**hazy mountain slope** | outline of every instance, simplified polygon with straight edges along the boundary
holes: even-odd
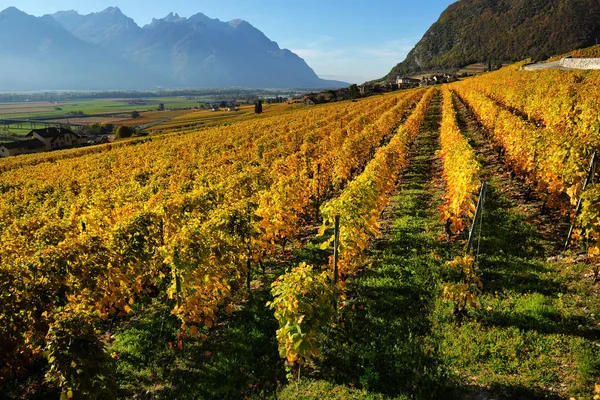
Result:
[[[153,74],[148,73],[141,68],[97,46],[76,38],[50,17],[33,17],[12,7],[0,12],[0,54],[2,54],[2,74],[0,74],[0,90],[86,89],[135,88],[149,87],[148,82],[155,82],[154,84],[166,83]]]
[[[244,20],[235,20],[228,23],[209,18],[202,14],[197,14],[187,19],[168,16],[144,27],[144,34],[133,50],[126,53],[127,58],[161,71],[168,71],[183,85],[204,86],[289,87],[309,87],[333,85],[338,86],[335,82],[327,82],[320,79],[302,59],[288,50],[281,50],[276,42],[270,40],[260,31]]]
[[[108,48],[116,50],[125,50],[137,42],[140,38],[143,32],[141,28],[130,18],[124,15],[118,7],[110,7],[101,12],[85,15],[81,15],[74,11],[63,11],[53,14],[52,17],[75,36],[85,41],[101,45]]]
[[[387,78],[392,78],[399,74],[410,74],[424,71],[456,69],[475,62],[498,61],[514,61],[526,58],[543,59],[575,49],[595,44],[600,37],[600,0],[460,0],[448,7],[442,14],[437,22],[433,24],[403,62],[394,67]]]
[[[140,28],[117,8],[111,7],[99,13],[80,15],[73,11],[54,13],[52,17],[75,36],[89,43],[97,44],[142,67],[160,76],[168,77],[172,84],[179,87],[228,87],[232,86],[281,88],[290,87],[334,87],[347,86],[347,83],[321,80],[301,58],[288,50],[283,49],[246,21],[236,20],[228,22],[212,19],[201,13],[185,18],[172,13],[161,19],[154,19],[152,23]]]

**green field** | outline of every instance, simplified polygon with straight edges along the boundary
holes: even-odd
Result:
[[[24,103],[4,102],[0,103],[0,114],[8,118],[51,117],[61,116],[80,111],[87,115],[130,112],[136,110],[140,111],[145,110],[153,110],[157,109],[160,103],[164,103],[165,108],[185,108],[199,106],[200,99],[195,99],[189,100],[184,97],[168,97],[164,98],[140,99],[104,99],[80,100],[69,102],[60,102],[56,103],[46,102]],[[128,104],[133,101],[137,104]]]
[[[0,102],[0,119],[14,119],[45,118],[52,120],[59,118],[68,118],[77,123],[86,123],[86,118],[97,117],[88,121],[92,123],[99,122],[97,118],[104,118],[119,117],[127,120],[131,111],[138,111],[142,113],[146,111],[156,111],[162,102],[166,109],[177,109],[199,107],[207,99],[183,97],[161,97],[149,99],[100,99],[80,100],[69,102]],[[21,126],[15,125],[7,127],[0,125],[0,134],[25,135],[33,128],[43,128],[45,124],[36,124],[24,122]],[[115,122],[110,119],[106,122]]]

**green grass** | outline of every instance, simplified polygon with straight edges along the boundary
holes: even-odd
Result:
[[[189,100],[185,97],[167,97],[163,98],[135,99],[137,101],[143,102],[146,104],[128,104],[129,100],[100,99],[78,100],[57,104],[45,103],[39,103],[41,107],[34,108],[45,108],[48,110],[31,112],[24,108],[11,108],[11,105],[22,105],[26,103],[0,103],[0,107],[13,110],[11,113],[0,115],[0,118],[19,118],[42,117],[53,117],[66,115],[72,112],[76,112],[81,111],[85,114],[126,113],[126,112],[148,110],[156,110],[161,102],[168,108],[184,108],[200,106],[199,99],[195,99]],[[55,110],[58,106],[62,110]]]
[[[213,328],[205,340],[196,339],[184,341],[184,353],[175,345],[171,348],[168,343],[174,341],[179,324],[170,314],[167,305],[156,299],[153,305],[117,331],[108,351],[118,354],[114,367],[121,391],[120,396],[128,399],[134,394],[144,393],[154,399],[233,399],[276,392],[277,384],[285,380],[285,371],[277,351],[277,346],[274,334],[277,324],[270,310],[265,307],[268,291],[259,289],[242,309]]]
[[[442,232],[436,210],[441,193],[433,187],[434,166],[432,162],[437,144],[435,140],[438,120],[439,98],[435,103],[423,133],[414,147],[416,153],[410,165],[404,172],[399,192],[392,199],[384,220],[390,222],[382,238],[373,245],[372,261],[363,272],[347,280],[348,298],[341,321],[331,332],[324,346],[323,359],[318,361],[314,376],[339,384],[349,385],[368,392],[362,398],[409,396],[433,397],[446,387],[447,373],[437,361],[437,347],[431,336],[433,322],[431,318],[439,293],[441,258],[445,256],[446,251],[439,239]]]
[[[27,135],[33,129],[39,129],[44,128],[48,125],[37,123],[32,123],[26,122],[21,125],[21,127],[14,125],[7,127],[0,125],[0,134],[3,135],[19,136],[23,137]]]
[[[305,379],[297,383],[288,385],[285,389],[278,393],[277,399],[282,400],[320,400],[324,399],[335,400],[383,400],[387,398],[380,394],[373,394],[366,391],[335,384],[325,381],[317,381]],[[402,396],[402,399],[407,398]]]
[[[458,384],[471,394],[490,393],[499,398],[562,398],[572,396],[583,398],[593,398],[594,383],[600,380],[600,308],[598,289],[586,275],[589,269],[586,265],[546,261],[556,246],[552,241],[545,241],[540,234],[539,206],[520,195],[519,183],[511,180],[494,160],[480,132],[469,125],[463,111],[460,122],[466,135],[483,155],[482,159],[490,185],[485,206],[479,266],[484,286],[478,301],[479,307],[470,309],[468,316],[458,325],[450,315],[449,306],[439,302],[436,313],[436,333],[439,342],[440,359],[450,370],[455,371]],[[560,243],[562,231],[554,229],[554,241]]]
[[[458,371],[458,378],[466,385],[483,387],[502,398],[559,398],[566,395],[589,397],[594,387],[589,385],[600,376],[599,364],[590,360],[600,360],[600,350],[596,343],[600,337],[600,331],[596,317],[600,311],[599,303],[588,303],[584,308],[576,304],[582,297],[580,275],[565,269],[565,264],[545,262],[544,246],[540,241],[538,232],[521,210],[506,200],[499,189],[503,184],[491,178],[486,207],[479,265],[484,285],[478,308],[470,310],[468,317],[458,324],[450,317],[448,305],[439,304],[437,331],[442,358],[449,369]]]

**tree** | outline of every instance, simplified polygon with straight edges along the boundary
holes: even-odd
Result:
[[[360,97],[360,91],[357,85],[358,84],[353,84],[349,86],[350,98],[353,99]]]
[[[255,104],[255,114],[261,114],[262,112],[262,100],[258,100]]]
[[[318,104],[319,103],[326,103],[330,101],[331,101],[331,96],[326,92],[322,92],[318,94],[316,98]]]
[[[115,125],[110,123],[105,122],[101,124],[100,133],[105,134],[111,134],[115,129]]]
[[[87,132],[94,135],[98,135],[102,133],[101,129],[101,125],[98,123],[94,123],[92,124],[87,126],[86,129]]]
[[[158,109],[159,111],[163,111],[165,110],[165,106],[164,103],[160,103]]]
[[[131,118],[135,119],[136,118],[140,117],[140,113],[137,111],[133,111],[131,114]]]
[[[132,133],[133,133],[129,127],[125,126],[119,126],[116,131],[116,134],[118,138],[126,138],[131,137]]]

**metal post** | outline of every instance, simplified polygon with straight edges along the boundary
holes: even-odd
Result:
[[[595,171],[595,165],[597,161],[598,155],[595,151],[592,156],[592,157],[588,171],[582,190],[581,194],[586,190],[589,184],[589,183],[593,183]],[[574,229],[577,216],[581,209],[582,205],[582,198],[580,194],[580,196],[575,211],[573,218],[564,247],[564,252],[568,249],[570,242],[571,237]]]
[[[340,215],[335,216],[334,239],[334,266],[333,285],[337,285],[339,278],[338,266],[339,256],[339,244],[340,222]]]
[[[480,221],[486,192],[488,184],[486,182],[482,182],[482,185],[480,190],[479,197],[474,218],[472,224],[471,228],[469,232],[469,237],[466,252],[467,255],[471,250],[475,232],[477,225]]]

